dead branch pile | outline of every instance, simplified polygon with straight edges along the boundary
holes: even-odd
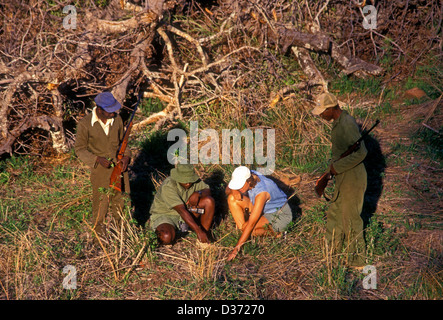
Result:
[[[318,62],[336,66],[341,73],[361,77],[382,75],[384,71],[379,62],[389,54],[393,61],[409,65],[386,76],[389,79],[412,72],[416,64],[440,41],[442,12],[442,4],[437,1],[416,0],[364,2],[331,0],[319,1],[256,0],[248,1],[220,0],[211,7],[197,1],[173,0],[136,0],[84,1],[84,6],[76,9],[76,20],[67,20],[68,14],[62,10],[72,1],[6,0],[0,4],[2,21],[0,32],[0,154],[59,152],[67,152],[73,143],[75,123],[90,105],[91,98],[101,91],[109,90],[124,104],[128,104],[134,94],[142,89],[145,97],[158,99],[166,105],[163,110],[153,114],[135,125],[134,132],[153,122],[159,127],[168,119],[188,117],[195,107],[212,103],[224,103],[252,115],[259,115],[262,108],[275,105],[285,94],[295,91],[328,90],[328,80]],[[377,29],[363,29],[364,5],[374,5],[377,10]],[[300,70],[291,69],[280,57],[298,61]],[[71,25],[76,22],[75,28],[65,28],[63,22]]]

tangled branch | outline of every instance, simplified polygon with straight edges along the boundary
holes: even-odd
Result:
[[[202,7],[198,2],[181,0],[113,0],[102,9],[93,1],[83,8],[77,8],[77,29],[66,29],[62,27],[64,16],[62,10],[70,1],[60,0],[54,5],[42,0],[35,0],[31,6],[25,1],[7,0],[1,6],[4,23],[1,28],[0,59],[0,154],[26,153],[50,150],[60,153],[69,150],[73,142],[75,123],[91,104],[91,97],[104,90],[110,90],[123,105],[136,92],[143,90],[145,97],[157,99],[165,104],[163,110],[149,115],[134,126],[134,133],[155,122],[157,128],[170,119],[187,117],[193,113],[194,108],[222,102],[256,116],[267,106],[275,107],[285,94],[298,90],[328,90],[328,77],[318,66],[316,56],[340,67],[342,74],[364,77],[381,76],[385,71],[379,64],[381,57],[389,54],[392,60],[403,57],[413,65],[439,40],[442,15],[441,4],[437,1],[377,1],[378,19],[376,30],[365,30],[362,26],[362,7],[368,3],[333,1],[280,1],[262,0],[244,1],[220,0],[212,7]],[[290,71],[278,57],[284,55],[298,62],[301,72]],[[438,26],[430,30],[416,27],[421,23]],[[294,78],[293,83],[288,85],[281,79]]]

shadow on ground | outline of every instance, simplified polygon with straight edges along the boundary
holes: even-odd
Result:
[[[365,137],[364,142],[368,152],[364,162],[367,173],[367,187],[364,198],[364,202],[361,216],[363,220],[365,229],[366,228],[377,209],[378,203],[383,191],[383,178],[386,167],[386,161],[381,149],[379,142],[372,136],[369,135]]]
[[[174,143],[173,141],[167,141],[167,132],[155,131],[141,143],[139,152],[133,162],[131,169],[130,183],[131,185],[131,193],[130,195],[133,208],[134,207],[133,218],[143,227],[149,218],[149,210],[153,201],[156,189],[156,183],[162,181],[164,177],[169,175],[170,171],[173,167],[167,160],[167,151],[170,145]]]

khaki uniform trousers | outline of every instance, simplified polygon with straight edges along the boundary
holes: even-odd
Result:
[[[98,235],[103,235],[104,231],[104,222],[109,209],[116,224],[120,223],[121,219],[120,215],[123,215],[123,208],[126,197],[121,193],[109,187],[110,179],[113,169],[114,168],[105,168],[99,164],[91,170],[90,180],[92,185],[93,200],[92,207],[92,226]],[[126,171],[123,176],[125,192],[129,192],[129,179],[128,174]]]
[[[361,215],[367,182],[367,174],[363,163],[352,169],[336,176],[335,189],[331,204],[327,213],[326,236],[329,245],[329,249],[337,253],[342,252],[346,253],[348,264],[354,266],[363,266],[365,262],[365,243],[363,233],[363,221]]]

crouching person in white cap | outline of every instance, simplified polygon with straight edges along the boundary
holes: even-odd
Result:
[[[270,179],[253,170],[251,170],[244,166],[240,166],[233,171],[232,178],[226,189],[227,198],[230,211],[235,221],[237,228],[242,229],[242,234],[237,244],[228,257],[228,261],[232,260],[236,257],[242,246],[252,235],[256,236],[269,234],[276,235],[285,229],[292,220],[292,213],[287,201],[287,195]]]

